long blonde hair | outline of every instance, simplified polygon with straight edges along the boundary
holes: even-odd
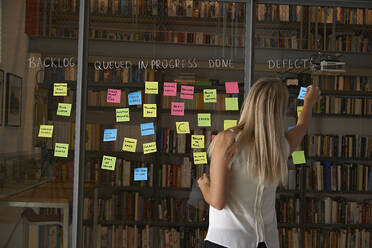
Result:
[[[225,156],[226,161],[230,165],[240,151],[246,151],[245,161],[248,167],[249,175],[260,183],[277,185],[281,182],[286,182],[288,173],[287,162],[287,148],[284,125],[288,100],[288,90],[281,80],[276,78],[261,78],[253,84],[245,100],[238,125],[231,130],[236,134],[240,135],[236,137],[236,141],[231,144],[226,151]],[[216,142],[212,142],[208,150],[209,156],[211,156],[215,143]]]

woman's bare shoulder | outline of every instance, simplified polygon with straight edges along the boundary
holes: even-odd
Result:
[[[218,133],[216,137],[215,136],[216,142],[217,143],[226,145],[230,145],[236,134],[235,132],[229,130],[225,130],[223,131]]]

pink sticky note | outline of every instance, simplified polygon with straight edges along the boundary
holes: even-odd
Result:
[[[173,83],[165,82],[163,86],[163,95],[166,96],[176,96],[177,94],[177,83]]]
[[[182,102],[172,102],[171,107],[171,115],[184,116],[184,103]]]
[[[232,93],[230,94],[239,93],[239,91],[238,82],[225,82],[226,93]]]
[[[183,99],[191,99],[192,101],[194,94],[194,86],[188,86],[182,85],[181,88],[181,93],[180,98]]]
[[[212,135],[211,137],[212,141],[214,139],[216,135]]]
[[[120,103],[121,95],[121,90],[113,89],[108,89],[107,94],[107,102],[114,103]]]

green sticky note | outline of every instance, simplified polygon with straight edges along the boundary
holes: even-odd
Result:
[[[120,108],[116,109],[116,122],[126,122],[130,121],[129,108]]]
[[[225,109],[228,110],[239,110],[238,103],[238,98],[236,97],[229,97],[225,98]]]
[[[67,96],[67,83],[54,83],[54,87],[53,96]]]
[[[62,157],[67,158],[68,156],[68,154],[69,144],[59,143],[55,143],[54,156],[57,157]]]
[[[213,102],[211,103],[216,103],[217,101],[217,93],[216,89],[205,89],[203,90],[203,94],[204,102],[206,103]]]
[[[199,113],[198,116],[198,126],[201,127],[210,127],[211,125],[211,114],[209,113]]]
[[[304,151],[296,151],[292,153],[292,157],[294,165],[295,164],[306,164],[306,160],[305,156]]]
[[[108,156],[104,155],[102,161],[102,163],[101,168],[103,169],[110,170],[114,171],[115,169],[116,161],[116,157]]]
[[[39,134],[38,132],[38,137],[51,138],[53,134],[53,127],[55,126],[51,125],[40,125]]]
[[[234,127],[237,125],[237,120],[224,120],[224,130]]]
[[[71,114],[71,109],[72,105],[68,103],[58,103],[57,114],[59,116],[70,116]]]

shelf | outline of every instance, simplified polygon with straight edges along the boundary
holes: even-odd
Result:
[[[344,114],[333,114],[317,113],[313,113],[313,117],[322,117],[339,118],[358,118],[356,119],[363,118],[372,118],[372,115],[360,115]]]
[[[372,159],[366,158],[353,158],[335,157],[313,157],[309,156],[311,157],[307,157],[307,160],[314,161],[320,161],[337,162],[355,163],[371,163],[372,161]]]
[[[309,229],[318,228],[333,228],[342,229],[355,228],[368,229],[372,229],[372,224],[305,224],[305,228]]]
[[[280,195],[288,195],[288,194],[292,195],[301,194],[301,191],[299,190],[277,190],[277,191],[276,193]]]
[[[136,225],[143,226],[148,225],[152,226],[171,227],[208,227],[208,224],[204,223],[183,222],[176,222],[156,221],[130,221],[118,220],[114,220],[112,221],[99,221],[98,224],[105,225]]]
[[[316,190],[306,191],[305,189],[305,195],[308,194],[326,195],[332,194],[339,195],[370,195],[372,199],[372,191],[314,191]]]
[[[301,22],[258,22],[257,20],[256,26],[255,24],[256,29],[270,29],[274,30],[293,29],[297,31],[299,30],[301,26]],[[335,23],[336,32],[340,32],[344,31],[345,32],[368,31],[372,31],[372,25],[360,24],[339,24]],[[318,30],[324,30],[324,23],[315,23],[311,23],[312,29],[312,33],[314,32],[314,28],[316,24],[317,24],[318,28]],[[332,31],[334,23],[326,23],[326,29]],[[308,33],[308,24],[310,23],[302,23],[302,25],[304,29],[304,33]],[[327,34],[331,36],[332,33]]]
[[[300,224],[293,224],[281,223],[277,223],[277,227],[280,228],[300,228]]]
[[[327,90],[322,90],[321,93],[322,96],[326,96],[345,97],[353,97],[368,98],[372,98],[372,91],[367,92],[363,91],[345,91]],[[287,89],[290,95],[298,96],[300,88],[291,88],[293,87]]]

